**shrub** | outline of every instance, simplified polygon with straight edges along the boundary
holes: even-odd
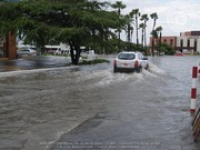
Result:
[[[95,59],[93,60],[84,60],[78,64],[81,65],[91,65],[101,63],[107,63],[111,62],[105,59]]]

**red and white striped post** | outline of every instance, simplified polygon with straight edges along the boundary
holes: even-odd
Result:
[[[191,103],[190,112],[194,113],[196,110],[196,100],[197,86],[197,81],[198,67],[193,67],[192,70],[192,80],[191,95]]]
[[[200,76],[200,64],[199,62],[198,73]]]

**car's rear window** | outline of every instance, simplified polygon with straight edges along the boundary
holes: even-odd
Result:
[[[118,59],[125,60],[131,60],[135,59],[135,55],[131,53],[121,53],[118,57]]]

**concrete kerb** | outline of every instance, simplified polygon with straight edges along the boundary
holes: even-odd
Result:
[[[0,58],[0,61],[10,60],[8,58]]]

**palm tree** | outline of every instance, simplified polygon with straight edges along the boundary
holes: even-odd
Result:
[[[156,26],[156,21],[158,18],[158,16],[156,12],[152,13],[150,16],[152,20],[153,18],[153,25],[152,30],[154,30]]]
[[[158,18],[158,16],[156,12],[152,13],[150,16],[152,20],[153,18],[153,22],[152,33],[150,34],[155,35],[155,32],[157,31],[154,31],[156,26],[156,21]],[[152,54],[154,57],[154,38],[152,35]]]
[[[122,1],[116,1],[116,3],[111,5],[113,7],[111,8],[117,9],[118,15],[118,20],[119,18],[118,22],[118,24],[119,22],[117,31],[118,33],[118,51],[120,51],[120,45],[121,37],[120,39],[121,28],[121,24],[120,20],[121,16],[121,9],[127,8],[125,7],[127,6],[123,4]]]
[[[159,44],[158,42],[159,46],[158,55],[160,56],[161,42],[162,32],[163,28],[160,26],[155,29],[155,30],[157,33],[157,39],[159,36]]]
[[[136,38],[137,48],[139,44],[138,33],[139,28],[138,27],[138,18],[140,15],[139,9],[133,9],[130,14],[133,18],[134,16],[135,22],[136,36]]]
[[[145,33],[141,34],[145,37],[143,37],[145,48],[146,48],[147,43],[146,36],[146,32],[147,22],[149,19],[148,15],[146,14],[144,14],[142,15],[140,20],[143,21],[144,25],[144,31],[143,32]],[[145,52],[146,52],[146,51],[145,50]]]
[[[128,45],[127,49],[129,49],[130,51],[131,45],[130,47],[131,43],[131,39],[133,32],[132,22],[133,20],[131,16],[131,13],[129,13],[129,14],[125,16],[126,22],[127,22],[125,28],[126,33],[127,31],[127,37]]]
[[[143,50],[144,42],[144,31],[146,27],[146,24],[145,23],[141,23],[139,26],[140,29],[141,27],[142,31],[141,42],[142,48]]]

